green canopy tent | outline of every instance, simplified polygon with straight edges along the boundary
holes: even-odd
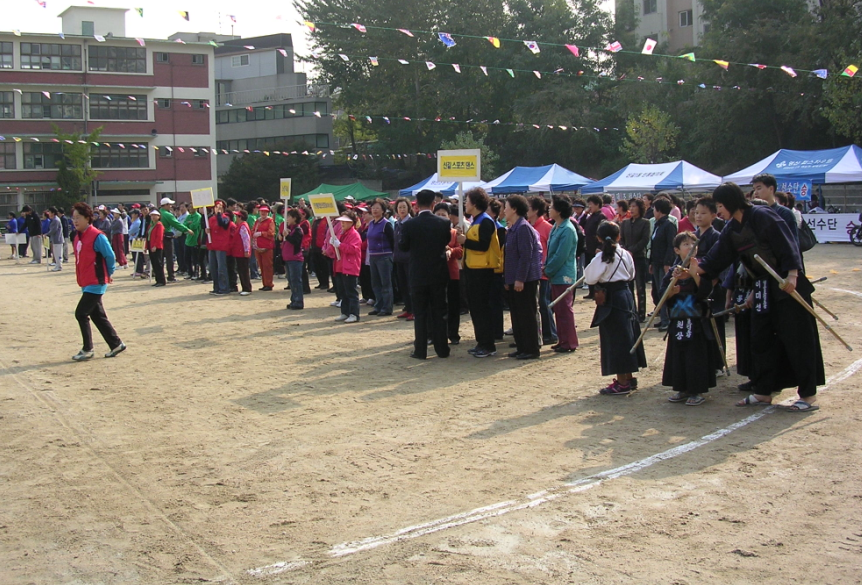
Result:
[[[323,184],[316,188],[304,194],[294,196],[293,200],[317,194],[326,193],[332,193],[337,201],[344,201],[348,196],[352,197],[357,201],[365,201],[374,199],[380,197],[388,197],[388,193],[371,190],[360,183],[340,186]]]

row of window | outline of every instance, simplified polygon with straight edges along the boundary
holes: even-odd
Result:
[[[21,42],[19,51],[20,68],[28,70],[51,70],[82,71],[82,46],[75,44],[47,43],[35,43]],[[89,47],[87,58],[88,71],[98,71],[132,73],[147,73],[147,50],[142,47],[123,47],[99,45]],[[14,65],[14,42],[0,42],[0,69],[12,69]],[[157,63],[169,63],[171,54],[155,52],[154,57]],[[198,65],[206,65],[206,56],[201,54],[192,55],[192,63]]]
[[[317,115],[324,116],[329,115],[328,102],[307,102],[298,104],[284,104],[269,106],[263,106],[251,108],[223,110],[216,113],[216,123],[221,124],[291,118],[296,117],[308,117]]]
[[[218,141],[216,146],[218,150],[237,151],[271,150],[278,147],[286,148],[303,145],[313,148],[330,149],[329,135],[325,134],[308,134],[304,135],[281,136],[252,139],[246,139],[223,141]]]
[[[92,146],[91,166],[96,169],[127,168],[149,168],[149,148],[136,148],[131,145],[125,145],[125,149],[116,144],[106,145]],[[23,150],[24,169],[55,169],[63,157],[62,144],[47,142],[45,143],[23,143]],[[194,158],[208,158],[210,149],[203,147],[192,147],[178,148],[159,147],[159,158],[171,158],[180,153],[191,153]],[[16,170],[16,143],[0,142],[0,170]]]
[[[681,27],[688,27],[693,26],[693,12],[690,8],[689,10],[678,11],[679,25]],[[657,0],[643,0],[643,14],[646,15],[657,13]]]
[[[23,92],[21,96],[21,117],[27,119],[83,119],[83,95],[79,93],[61,93]],[[147,95],[105,94],[91,94],[89,98],[89,118],[95,120],[148,120]],[[178,102],[177,107],[199,110],[206,109],[208,105],[208,100],[191,100],[183,101],[158,98],[155,105],[160,109],[171,109],[174,101]],[[0,92],[0,118],[15,118],[14,96],[13,92]]]

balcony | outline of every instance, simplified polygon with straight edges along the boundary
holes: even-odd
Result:
[[[288,86],[231,92],[227,92],[216,96],[216,106],[232,106],[254,104],[268,102],[310,98],[330,98],[329,84],[305,84],[296,86]]]

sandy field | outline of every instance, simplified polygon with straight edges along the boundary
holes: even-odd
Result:
[[[332,296],[315,290],[302,312],[285,311],[289,295],[280,279],[274,292],[214,299],[205,285],[186,281],[156,289],[120,270],[105,299],[106,311],[129,349],[111,361],[96,330],[96,358],[83,364],[70,361],[81,341],[73,313],[80,294],[71,269],[58,273],[8,260],[8,247],[1,249],[0,284],[3,306],[0,325],[0,584],[344,583],[465,584],[660,583],[859,583],[862,579],[862,409],[858,403],[862,361],[862,248],[821,244],[805,256],[810,276],[828,276],[815,296],[842,319],[833,326],[857,351],[850,353],[820,327],[829,384],[820,390],[820,411],[797,415],[775,408],[737,408],[739,375],[721,379],[703,406],[668,404],[670,390],[660,386],[664,344],[657,330],[646,335],[649,368],[639,374],[640,390],[628,398],[599,396],[598,331],[587,329],[594,305],[579,298],[575,305],[581,348],[571,355],[544,351],[541,360],[525,362],[500,357],[478,360],[466,355],[473,339],[470,322],[461,321],[462,342],[448,359],[410,360],[412,325],[392,318],[365,317],[356,325],[336,324]]]

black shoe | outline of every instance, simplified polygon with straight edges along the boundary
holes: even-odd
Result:
[[[517,358],[520,354],[521,356],[520,352],[516,351],[515,351],[507,354],[507,357],[512,358]]]
[[[416,352],[411,352],[409,357],[415,359],[424,360],[427,358],[424,356],[420,356],[415,353]]]
[[[558,343],[551,346],[550,349],[555,350],[558,348],[559,348],[559,343]]]
[[[334,293],[336,292],[334,287],[330,287],[327,291],[329,293]]]
[[[559,340],[557,338],[551,337],[547,337],[549,338],[543,338],[543,344],[547,345],[548,344],[557,344]]]
[[[259,288],[259,291],[271,291],[273,290],[272,287],[266,286]]]
[[[497,352],[483,349],[479,349],[474,353],[472,355],[477,358],[483,358],[491,356],[495,356]]]
[[[458,339],[454,339],[456,340],[450,340],[449,343],[451,345],[458,345],[460,344],[460,340]]]
[[[168,277],[167,282],[177,282],[176,278],[169,278]]]
[[[379,313],[381,312],[375,309],[367,313],[367,315],[372,316],[381,314]]]
[[[669,327],[667,324],[663,324],[665,325],[659,325],[658,327],[658,331],[663,332],[667,331]]]
[[[449,357],[450,355],[450,353],[446,353],[442,355],[441,354],[437,354],[438,359],[439,358],[443,358],[444,359]]]
[[[480,349],[478,346],[467,350],[468,353],[472,355],[479,351]]]
[[[166,283],[156,283],[151,286],[155,287],[162,287],[166,286]]]
[[[552,348],[554,352],[561,353],[568,353],[573,352],[576,350],[573,348],[564,348],[557,346],[556,346]]]
[[[526,360],[539,359],[540,355],[538,354],[521,353],[516,356],[516,359],[522,360]]]
[[[755,386],[751,380],[737,386],[739,391],[749,393],[755,393]]]
[[[120,353],[126,350],[125,344],[121,342],[118,346],[112,349],[107,353],[105,354],[105,358],[111,358],[115,357]]]

